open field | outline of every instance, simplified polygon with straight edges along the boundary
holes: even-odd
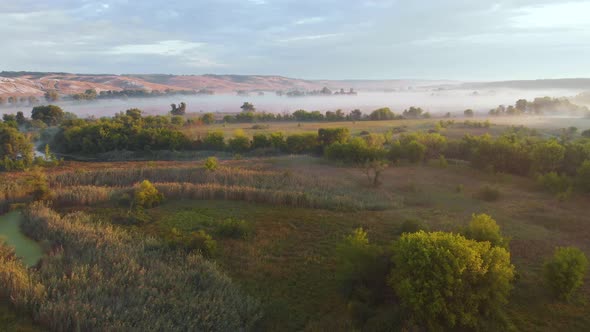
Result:
[[[211,232],[217,223],[228,218],[243,220],[254,228],[253,234],[246,240],[218,238],[219,254],[213,259],[250,294],[263,300],[266,315],[259,326],[265,330],[313,330],[340,329],[353,326],[334,278],[334,249],[344,236],[360,226],[367,230],[372,241],[386,246],[398,236],[398,229],[402,222],[409,219],[421,220],[432,230],[457,231],[466,225],[472,213],[488,213],[495,218],[510,241],[511,255],[519,275],[508,309],[509,316],[518,330],[552,331],[557,330],[581,330],[590,323],[590,305],[582,299],[590,295],[590,287],[585,286],[581,298],[570,304],[554,302],[544,288],[540,273],[543,262],[552,252],[555,246],[575,245],[590,255],[590,232],[586,226],[590,221],[585,211],[589,196],[577,195],[565,202],[560,202],[551,195],[539,192],[531,179],[501,174],[489,174],[459,165],[442,169],[434,165],[416,166],[403,164],[386,170],[381,188],[369,188],[360,169],[328,165],[320,159],[302,156],[257,159],[255,168],[283,172],[302,172],[309,177],[316,177],[345,186],[349,190],[373,190],[380,196],[396,197],[397,205],[382,211],[343,212],[323,209],[294,208],[258,203],[217,200],[211,201],[171,200],[149,211],[150,221],[141,226],[121,226],[160,238],[174,229],[186,234],[201,229]],[[85,211],[109,223],[127,210],[107,203],[92,207],[66,208]],[[485,202],[473,197],[483,185],[492,184],[502,193],[497,202]],[[248,161],[227,161],[230,166],[247,168]],[[159,162],[157,167],[176,166],[183,164]],[[89,171],[98,165],[86,164]],[[463,188],[461,192],[456,191],[460,184]]]

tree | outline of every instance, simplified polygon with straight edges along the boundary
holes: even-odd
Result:
[[[156,206],[160,204],[164,197],[150,181],[144,180],[135,190],[135,201],[136,206],[146,208],[151,208]]]
[[[486,241],[490,242],[494,246],[507,247],[507,241],[503,237],[500,231],[500,227],[497,225],[496,221],[486,214],[478,214],[480,215],[473,214],[471,221],[465,230],[465,237],[477,241]]]
[[[0,123],[0,169],[4,169],[8,170],[15,169],[21,169],[32,164],[33,159],[33,146],[29,139],[23,134],[18,131],[14,126],[2,123]]]
[[[60,124],[62,121],[64,116],[64,112],[59,106],[53,105],[48,105],[44,106],[37,106],[32,109],[32,113],[31,118],[34,120],[39,120],[43,122],[48,126],[54,126]]]
[[[585,192],[590,192],[590,160],[585,160],[582,164],[577,170],[577,181],[576,181],[581,190]]]
[[[249,139],[245,134],[243,130],[236,130],[233,137],[229,140],[228,145],[229,149],[233,152],[237,152],[239,153],[248,151],[250,148],[250,143]]]
[[[565,156],[566,151],[565,147],[554,140],[548,140],[550,141],[545,141],[534,146],[532,152],[532,156],[533,168],[538,172],[542,173],[554,171],[560,166]]]
[[[51,90],[45,92],[44,96],[46,100],[46,101],[50,102],[54,102],[58,100],[59,100],[59,93],[58,95],[57,91]]]
[[[205,113],[201,118],[202,122],[205,124],[211,124],[215,122],[215,115],[212,113]]]
[[[573,247],[557,247],[553,257],[544,266],[544,273],[545,279],[555,296],[562,300],[569,301],[576,290],[580,288],[583,284],[584,279],[588,266],[588,259],[581,250]]]
[[[25,124],[26,123],[26,119],[22,111],[18,111],[15,118],[18,125],[21,126]]]
[[[422,109],[418,107],[413,107],[413,106],[408,109],[404,110],[403,115],[406,118],[417,118],[421,117],[423,113],[423,109]]]
[[[356,110],[351,111],[349,115],[348,116],[351,121],[360,121],[362,118],[362,112],[358,109],[354,109]]]
[[[424,160],[425,154],[427,149],[425,145],[415,140],[413,140],[407,144],[403,147],[404,153],[405,156],[413,163],[418,163]]]
[[[208,171],[212,172],[216,170],[218,170],[217,169],[219,165],[218,159],[215,157],[208,157],[205,162],[204,165],[205,169]]]
[[[474,115],[474,111],[471,109],[466,109],[464,112],[464,116],[467,117],[473,117]]]
[[[212,150],[220,151],[224,149],[225,147],[224,136],[223,132],[219,131],[211,131],[213,132],[208,132],[203,142],[206,148]]]
[[[241,108],[243,112],[255,112],[256,110],[253,104],[252,104],[248,102],[244,102],[242,106],[239,108]]]
[[[370,113],[369,118],[371,120],[390,120],[395,118],[395,115],[389,108],[385,107],[387,108],[382,108],[375,110],[374,111]]]
[[[343,143],[347,140],[349,136],[349,132],[348,128],[320,128],[318,131],[318,139],[321,145],[324,147],[328,146],[336,142]]]
[[[174,103],[170,105],[171,107],[171,112],[170,110],[171,115],[176,115],[181,116],[186,114],[186,104],[183,102],[181,102],[178,107]]]
[[[487,319],[493,319],[500,312],[502,307],[507,301],[514,275],[514,267],[510,262],[510,255],[505,248],[493,246],[488,242],[477,242],[453,233],[438,232],[428,233],[420,232],[403,234],[393,245],[393,266],[389,280],[401,303],[402,308],[414,323],[423,325],[429,330],[436,330],[465,328],[476,329]]]
[[[369,160],[365,162],[364,167],[364,171],[366,176],[370,183],[374,187],[378,187],[381,183],[380,178],[382,173],[388,166],[387,161],[380,159],[374,160]]]

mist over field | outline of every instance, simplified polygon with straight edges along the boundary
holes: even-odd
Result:
[[[577,95],[581,90],[550,89],[544,90],[499,89],[475,90],[454,89],[442,90],[435,88],[418,88],[413,90],[386,92],[359,91],[357,96],[338,95],[294,97],[278,96],[271,91],[262,96],[253,93],[249,96],[239,96],[235,94],[219,94],[208,96],[185,96],[179,95],[156,98],[139,98],[100,100],[89,102],[63,101],[53,102],[67,111],[82,117],[94,116],[95,117],[110,116],[130,108],[139,108],[147,114],[160,115],[167,114],[170,110],[170,104],[183,102],[187,103],[187,113],[211,112],[232,113],[241,111],[239,107],[245,102],[252,102],[258,111],[277,113],[292,112],[299,109],[325,111],[341,109],[345,111],[360,109],[364,113],[368,113],[375,109],[383,107],[389,107],[396,113],[400,113],[405,109],[413,106],[420,107],[433,115],[442,114],[448,112],[459,114],[469,108],[473,109],[476,113],[485,114],[492,108],[502,105],[513,105],[517,99],[533,100],[534,98],[548,96],[553,98],[570,97]],[[15,107],[0,108],[0,113],[15,113],[22,110],[27,115],[32,107],[28,106],[19,106]]]

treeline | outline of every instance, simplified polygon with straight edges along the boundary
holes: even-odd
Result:
[[[573,114],[586,112],[590,112],[590,111],[587,107],[574,104],[566,98],[539,97],[534,99],[533,101],[528,101],[525,99],[520,99],[513,105],[506,106],[501,105],[496,108],[489,111],[489,114],[493,116],[515,116],[527,114],[536,114],[534,115],[557,113],[573,113]]]
[[[290,114],[286,113],[282,114],[278,114],[265,112],[257,112],[252,104],[246,103],[244,105],[248,104],[249,107],[242,106],[243,111],[234,115],[227,115],[223,118],[223,122],[228,123],[276,122],[281,121],[316,122],[327,121],[331,122],[346,121],[368,121],[391,120],[430,118],[431,114],[418,107],[414,107],[404,110],[402,114],[396,114],[389,108],[380,108],[373,111],[368,114],[363,114],[358,108],[347,113],[341,110],[323,112],[315,111],[298,110]]]
[[[105,90],[98,92],[94,89],[89,89],[82,93],[69,95],[69,98],[76,100],[85,100],[89,101],[99,99],[117,99],[140,98],[154,98],[180,95],[184,96],[207,95],[213,95],[214,91],[209,89],[191,90],[177,90],[167,89],[163,91],[157,90],[135,89],[111,90]]]
[[[255,300],[242,293],[236,286],[211,263],[195,252],[187,254],[171,248],[162,241],[130,234],[118,228],[99,223],[80,213],[62,216],[40,204],[34,204],[26,210],[22,227],[24,232],[35,240],[47,243],[51,250],[34,269],[27,269],[7,246],[0,243],[0,296],[9,300],[22,312],[29,312],[35,321],[50,330],[61,331],[81,330],[86,331],[114,331],[133,330],[152,331],[171,330],[236,331],[249,330],[261,316],[260,306]]]
[[[280,90],[275,92],[277,96],[299,97],[310,96],[320,96],[341,95],[345,95],[356,96],[357,92],[351,87],[347,92],[342,88],[338,91],[333,92],[330,88],[325,87],[320,90],[316,90],[306,91],[298,90],[284,91]]]

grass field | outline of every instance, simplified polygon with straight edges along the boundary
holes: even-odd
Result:
[[[539,192],[530,179],[506,175],[488,174],[464,166],[456,165],[443,169],[433,166],[403,166],[389,168],[384,174],[382,187],[376,189],[380,194],[399,198],[401,205],[384,211],[339,212],[317,209],[293,208],[243,202],[174,200],[148,211],[153,221],[134,229],[156,236],[161,236],[174,228],[185,233],[202,229],[211,231],[215,223],[230,218],[246,221],[255,231],[247,240],[218,239],[220,250],[215,260],[250,293],[263,300],[267,313],[260,327],[266,330],[314,330],[343,329],[351,326],[344,301],[334,280],[334,249],[344,236],[360,226],[367,230],[372,241],[386,246],[397,237],[399,225],[408,218],[421,220],[432,230],[457,231],[468,222],[472,213],[488,213],[498,221],[505,235],[511,239],[510,246],[513,261],[519,274],[508,310],[509,316],[519,330],[552,331],[559,330],[576,331],[590,325],[590,305],[583,299],[590,295],[590,287],[585,286],[582,297],[569,304],[553,301],[542,282],[541,269],[544,260],[551,255],[556,245],[576,245],[590,255],[590,231],[587,226],[590,219],[585,212],[588,196],[576,196],[566,202],[560,202],[551,195]],[[327,180],[344,178],[366,191],[366,180],[360,170],[334,166],[310,157],[260,159],[261,167],[295,171],[303,169],[308,176],[320,176]],[[500,191],[501,197],[497,202],[486,202],[473,197],[484,185],[492,185]],[[120,208],[97,207],[86,209],[106,220],[122,212]]]

